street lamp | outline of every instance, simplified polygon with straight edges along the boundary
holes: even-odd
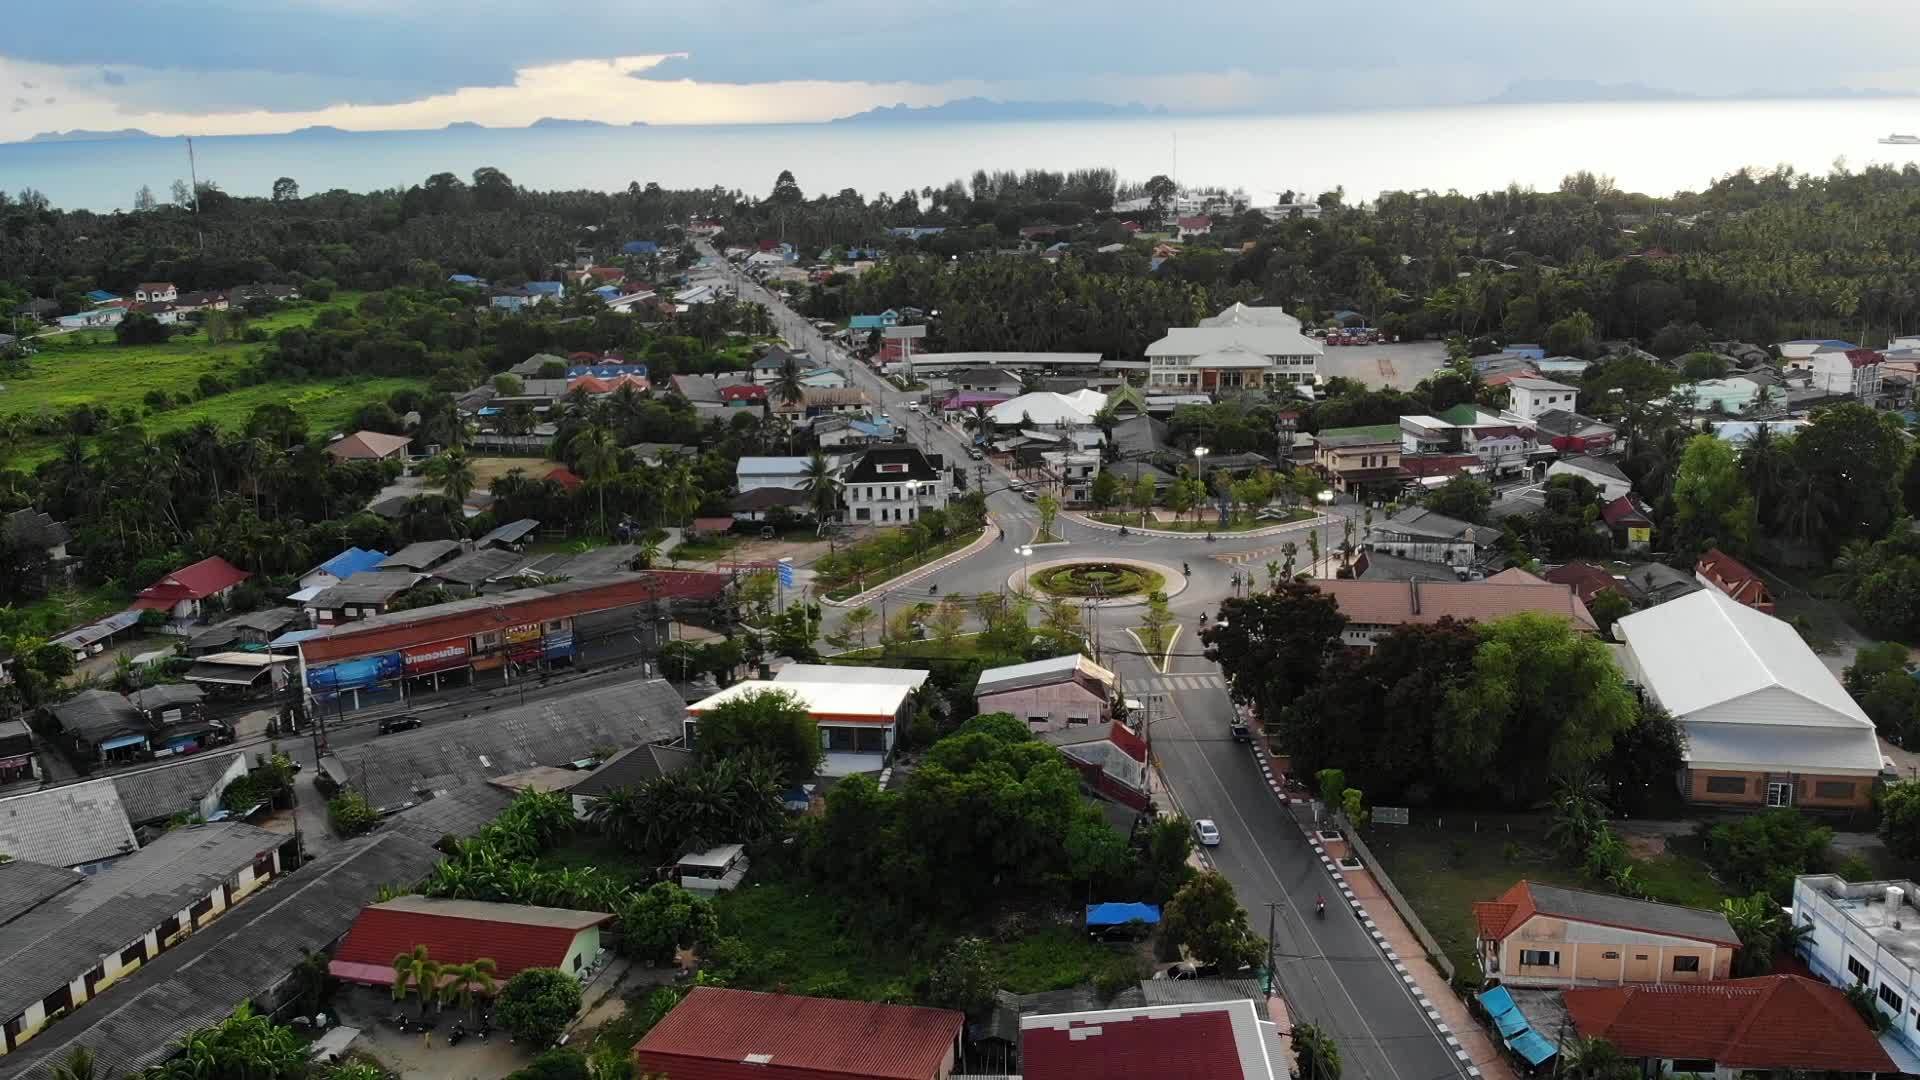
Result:
[[[1200,500],[1203,504],[1207,499],[1208,491],[1205,480],[1204,467],[1204,459],[1211,452],[1208,447],[1201,445],[1194,448],[1192,452],[1196,459],[1196,465],[1197,479],[1202,490]]]
[[[1030,581],[1030,572],[1028,561],[1034,553],[1034,548],[1026,543],[1014,549],[1023,561],[1023,568],[1021,592],[1027,591]]]

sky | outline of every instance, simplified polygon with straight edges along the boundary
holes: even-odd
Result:
[[[975,95],[1003,100],[1137,102],[1179,112],[1286,112],[1474,103],[1498,94],[1513,80],[1566,79],[1646,85],[1705,95],[1846,88],[1920,93],[1920,3],[1912,0],[1353,0],[1335,5],[1288,0],[1218,0],[1198,5],[1097,0],[563,0],[90,0],[86,4],[16,2],[0,34],[0,141],[52,130],[140,128],[156,134],[245,134],[327,125],[356,130],[435,128],[457,120],[516,127],[546,116],[620,123],[693,124],[820,121],[886,104],[928,105]]]

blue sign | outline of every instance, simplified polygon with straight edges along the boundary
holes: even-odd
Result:
[[[794,570],[792,562],[782,561],[778,565],[778,580],[781,587],[788,588],[794,587]]]
[[[307,673],[307,684],[312,690],[333,692],[370,687],[382,681],[398,678],[402,671],[401,655],[396,652],[340,662],[329,666],[310,668]]]

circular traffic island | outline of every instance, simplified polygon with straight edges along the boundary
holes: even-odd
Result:
[[[1117,561],[1070,561],[1035,569],[1031,576],[1031,588],[1046,595],[1079,599],[1107,599],[1150,594],[1165,590],[1165,577],[1161,572],[1145,564]]]

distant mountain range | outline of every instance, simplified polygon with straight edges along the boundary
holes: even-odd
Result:
[[[99,131],[79,129],[38,133],[23,141],[35,143],[107,141],[112,140],[159,138],[141,129],[127,128],[108,131]]]
[[[527,126],[533,129],[565,129],[610,128],[622,126],[607,122],[591,119],[581,119],[542,117]],[[633,121],[623,126],[634,127],[644,127],[649,125],[642,121]]]
[[[1119,104],[1091,101],[1002,101],[973,97],[930,106],[911,106],[904,104],[877,107],[863,112],[833,119],[830,123],[889,124],[918,123],[959,123],[1145,116],[1167,114],[1164,107],[1151,107],[1137,103]]]
[[[1487,105],[1515,105],[1654,102],[1721,102],[1745,100],[1854,99],[1868,100],[1906,98],[1920,95],[1870,88],[1862,89],[1839,87],[1804,90],[1754,89],[1732,94],[1704,95],[1635,83],[1604,83],[1586,80],[1524,80],[1511,83],[1499,94],[1477,103]]]

